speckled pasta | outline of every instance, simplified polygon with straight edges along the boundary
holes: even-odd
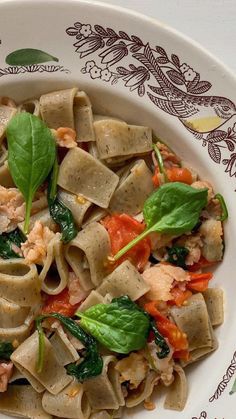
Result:
[[[188,385],[184,368],[208,355],[219,346],[213,329],[224,322],[224,291],[214,287],[211,265],[222,260],[225,244],[222,220],[227,219],[227,208],[221,195],[215,193],[211,184],[204,180],[165,144],[150,127],[131,124],[110,115],[94,114],[89,95],[76,87],[46,93],[41,96],[18,103],[7,97],[0,98],[0,413],[31,419],[116,419],[126,417],[128,410],[142,406],[149,411],[155,409],[155,393],[165,388],[164,409],[180,411],[184,409],[188,395]],[[91,25],[75,26],[82,40]]]

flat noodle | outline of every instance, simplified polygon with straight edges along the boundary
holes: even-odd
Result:
[[[66,127],[74,129],[74,115],[73,110],[74,102],[74,98],[79,88],[71,88],[50,93],[40,96],[40,113],[44,122],[46,123],[49,128],[56,129],[60,127]]]
[[[108,376],[110,366],[115,362],[116,358],[113,356],[103,356],[103,369],[102,374],[94,378],[90,378],[89,380],[84,381],[83,386],[88,398],[90,405],[93,410],[110,409],[119,409],[119,404],[118,399],[116,393]]]
[[[176,364],[174,368],[175,373],[174,374],[175,378],[173,382],[168,388],[168,392],[167,396],[165,400],[164,407],[166,409],[172,410],[181,411],[183,410],[186,404],[187,398],[188,389],[187,388],[187,381],[186,376],[184,371],[180,365]]]
[[[31,99],[33,100],[29,100],[22,103],[18,106],[18,112],[27,112],[32,114],[38,117],[40,117],[40,105],[38,100],[36,99]]]
[[[41,284],[38,275],[36,266],[33,264],[27,265],[23,259],[11,259],[7,260],[0,260],[0,297],[1,297],[14,302],[22,307],[28,307],[39,303],[41,299],[40,294]]]
[[[46,391],[43,396],[42,403],[44,410],[54,416],[71,419],[87,419],[90,417],[91,409],[86,395],[84,391],[83,385],[79,383],[74,379],[72,383],[71,383],[58,394],[57,395],[53,395]]]
[[[58,361],[60,365],[64,366],[77,361],[80,359],[78,352],[76,351],[74,347],[69,340],[66,334],[61,326],[59,326],[56,330],[54,334],[49,340],[53,347]]]
[[[69,273],[68,266],[65,260],[64,256],[64,252],[63,245],[61,240],[61,236],[58,232],[50,242],[47,249],[47,257],[42,270],[39,277],[42,282],[42,290],[50,295],[57,295],[66,288],[68,280]],[[54,276],[50,274],[49,270],[53,263],[54,261],[58,270],[58,275]]]
[[[93,206],[91,202],[84,198],[60,189],[58,193],[59,200],[68,208],[71,210],[73,217],[75,222],[78,227],[81,227],[83,223],[86,218],[86,215]]]
[[[224,321],[224,293],[222,289],[218,288],[208,288],[207,290],[203,292],[203,296],[205,300],[207,307],[207,308],[211,323],[213,327],[221,325]]]
[[[134,407],[138,405],[144,401],[152,395],[154,387],[158,382],[159,380],[159,374],[154,371],[149,371],[145,379],[140,385],[137,389],[130,391],[128,396],[126,399],[126,407],[130,408]]]
[[[22,307],[17,304],[14,303],[2,298],[0,298],[0,328],[14,328],[19,326],[24,322],[30,311],[30,307]]]
[[[0,341],[5,341],[12,342],[16,341],[16,342],[20,343],[24,341],[28,338],[32,329],[32,325],[25,322],[25,323],[22,324],[16,327],[9,328],[3,327],[5,328],[0,328]]]
[[[42,406],[42,399],[41,395],[36,392],[31,386],[27,385],[11,385],[6,392],[0,394],[0,412],[8,415],[32,419],[50,419],[53,417],[51,415],[45,412]]]
[[[4,144],[1,144],[0,147],[0,166],[4,164],[7,160],[8,154],[8,152]]]
[[[45,342],[44,361],[42,372],[39,373],[36,368],[38,353],[38,332],[36,331],[15,350],[11,356],[11,359],[15,366],[25,375],[25,370],[28,373],[26,377],[37,392],[39,391],[38,386],[35,386],[35,382],[53,394],[57,394],[72,381],[72,377],[67,375],[66,371],[58,362],[53,347],[50,342],[46,337],[44,338]]]
[[[15,185],[9,170],[8,163],[6,162],[1,166],[0,167],[0,185],[5,187],[8,188],[15,187]]]
[[[75,194],[81,195],[90,201],[103,208],[107,208],[111,198],[119,181],[118,176],[99,161],[83,150],[79,148],[73,148],[67,153],[60,166],[58,180],[58,185],[64,189]]]
[[[123,295],[127,295],[134,301],[138,299],[149,291],[149,287],[143,279],[141,275],[131,263],[127,260],[120,265],[109,275],[103,280],[101,285],[97,288],[97,292],[104,296],[107,294],[110,294],[112,298],[119,297]]]
[[[95,222],[90,224],[77,234],[76,238],[71,241],[65,248],[65,254],[67,261],[70,265],[79,279],[81,285],[84,290],[88,290],[99,285],[107,273],[105,264],[110,253],[110,243],[109,236],[106,229],[100,224]]]
[[[86,93],[81,91],[75,95],[74,102],[74,111],[75,129],[77,133],[77,142],[86,142],[95,141],[95,137],[93,125],[93,116],[91,103]]]
[[[107,411],[103,410],[101,411],[92,413],[90,417],[90,419],[111,419],[111,416]]]
[[[148,197],[153,192],[154,188],[152,180],[152,174],[146,164],[144,160],[138,160],[130,164],[122,169],[117,173],[120,177],[120,183],[117,188],[113,195],[109,205],[109,210],[113,213],[125,213],[131,215],[135,215],[142,211],[145,202]]]
[[[83,228],[87,225],[93,222],[98,222],[108,214],[106,210],[102,208],[98,207],[94,205],[86,216],[83,222],[82,226]]]
[[[17,112],[17,109],[13,107],[0,104],[0,142],[4,139],[5,135],[5,131],[8,124],[12,118]]]
[[[152,147],[152,130],[148,127],[129,125],[124,122],[108,119],[94,122],[94,126],[96,138],[96,141],[100,158],[105,159],[118,156],[122,156],[139,155],[151,151]]]
[[[103,304],[105,303],[105,299],[95,290],[92,290],[88,296],[84,301],[79,307],[79,311],[84,311],[93,306],[97,304]]]
[[[189,349],[190,351],[204,347],[211,346],[212,342],[212,336],[211,329],[209,325],[209,318],[206,305],[202,294],[198,293],[190,297],[187,304],[183,306],[179,307],[171,307],[171,314],[174,320],[177,325],[183,332],[187,334],[188,339],[189,343]]]

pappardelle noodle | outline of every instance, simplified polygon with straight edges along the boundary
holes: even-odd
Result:
[[[219,346],[213,329],[223,323],[223,290],[214,286],[212,268],[224,258],[223,222],[228,216],[223,196],[214,192],[213,187],[207,180],[200,179],[197,172],[186,163],[167,145],[155,136],[150,127],[129,124],[115,117],[94,114],[88,95],[76,87],[42,95],[39,99],[16,104],[12,98],[0,97],[0,387],[0,413],[29,418],[99,419],[122,418],[125,411],[139,405],[148,410],[155,409],[155,393],[161,386],[167,387],[164,408],[183,411],[188,396],[186,367],[212,353]]]

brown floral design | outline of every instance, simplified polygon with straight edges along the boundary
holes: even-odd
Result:
[[[192,419],[210,419],[206,411],[202,411],[200,414],[200,416],[196,417],[192,417]],[[213,418],[211,419],[219,419],[215,417]],[[224,419],[223,417],[222,419]]]
[[[80,72],[88,75],[93,79],[100,79],[105,82],[113,84],[121,82],[132,92],[136,91],[140,97],[147,95],[152,102],[161,110],[179,119],[182,123],[196,139],[202,142],[202,146],[207,148],[210,158],[216,163],[225,165],[225,171],[231,177],[236,177],[236,155],[235,151],[236,141],[236,125],[229,126],[231,118],[236,115],[236,106],[231,100],[225,97],[206,95],[212,86],[209,81],[201,80],[199,73],[188,64],[184,62],[175,54],[168,55],[166,51],[160,46],[151,47],[148,43],[144,43],[137,35],[130,35],[123,31],[116,31],[111,28],[105,28],[99,25],[91,25],[87,23],[78,22],[65,30],[68,35],[75,38],[74,46],[81,59],[97,52],[97,60],[86,60]],[[118,65],[128,55],[130,62],[127,66]],[[227,126],[224,130],[222,125]]]

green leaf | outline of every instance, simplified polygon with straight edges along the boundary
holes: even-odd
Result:
[[[170,248],[167,248],[168,257],[167,261],[171,263],[176,266],[186,269],[186,258],[189,253],[189,251],[186,247],[180,246],[174,246]]]
[[[231,395],[235,393],[236,391],[236,378],[231,389],[231,390],[229,394]]]
[[[12,353],[13,353],[14,349],[12,345],[12,343],[8,342],[0,342],[0,360],[9,360]]]
[[[220,217],[219,218],[220,221],[225,221],[228,217],[228,211],[224,198],[221,194],[217,193],[215,196],[216,200],[217,198],[219,202],[220,203],[222,212],[222,216]]]
[[[152,319],[151,322],[151,329],[154,334],[155,342],[158,347],[157,357],[160,359],[162,359],[168,356],[170,352],[170,349],[166,341],[163,336],[162,336],[158,330],[158,328],[154,319]]]
[[[62,242],[67,243],[73,239],[77,234],[77,228],[76,228],[73,216],[70,210],[58,199],[57,194],[57,182],[59,167],[58,162],[56,157],[54,164],[52,172],[50,178],[48,189],[48,201],[50,214],[53,220],[60,226],[62,234]]]
[[[94,377],[102,373],[103,365],[103,360],[98,352],[96,340],[91,336],[86,333],[75,321],[58,313],[52,313],[48,315],[43,315],[36,318],[36,327],[38,331],[39,341],[39,348],[38,353],[37,368],[38,372],[42,372],[44,361],[44,334],[41,323],[44,319],[51,318],[55,318],[60,321],[67,330],[84,345],[86,349],[86,353],[83,361],[79,365],[71,364],[66,367],[68,374],[75,376],[81,382],[89,378]]]
[[[21,242],[22,244],[26,239],[25,237],[18,228],[13,231],[9,233],[3,233],[0,237],[0,255],[3,259],[18,258],[20,257],[18,253],[16,253],[13,249],[13,244],[14,244],[19,247],[21,246]]]
[[[112,351],[124,354],[143,348],[145,346],[150,327],[150,321],[146,314],[145,314],[139,309],[135,303],[129,303],[116,299],[110,304],[98,304],[88,309],[82,313],[77,311],[76,315],[81,318],[80,326],[83,328],[98,340],[100,344]]]
[[[5,61],[8,65],[17,66],[22,66],[27,65],[38,64],[50,61],[54,61],[59,62],[58,58],[55,57],[41,50],[29,48],[15,50],[7,56]]]
[[[201,211],[207,204],[207,189],[196,189],[183,183],[177,182],[167,183],[159,187],[146,201],[144,205],[143,212],[146,225],[147,226],[143,233],[142,233],[129,243],[114,256],[114,260],[116,261],[135,245],[149,234],[152,232],[166,233],[172,235],[179,235],[191,231],[198,222]]]
[[[49,128],[37,117],[29,113],[25,112],[13,117],[8,125],[6,130],[8,143],[8,161],[10,172],[14,182],[25,198],[26,204],[26,214],[25,219],[24,232],[27,233],[28,229],[32,202],[35,192],[47,177],[53,165],[55,158],[55,140]]]

